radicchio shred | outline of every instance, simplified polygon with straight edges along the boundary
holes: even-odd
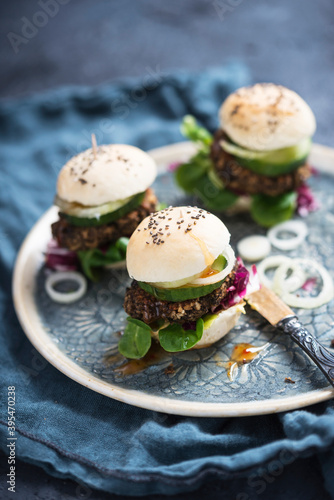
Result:
[[[196,321],[188,321],[190,322],[186,322],[182,324],[182,328],[185,330],[191,330],[196,331]]]
[[[260,289],[260,284],[257,272],[256,266],[252,265],[251,271],[248,271],[244,265],[242,260],[239,256],[237,259],[237,267],[233,284],[227,290],[226,294],[218,306],[212,309],[212,314],[218,314],[221,310],[226,310],[242,301],[245,296]],[[184,330],[196,330],[196,322],[185,322],[182,326]]]
[[[315,211],[320,207],[312,192],[310,188],[305,184],[304,184],[297,188],[297,212],[301,217],[305,217],[311,212]]]
[[[216,312],[223,309],[227,309],[235,305],[239,302],[245,297],[247,290],[247,286],[249,282],[250,274],[248,270],[245,267],[241,258],[238,256],[237,261],[238,266],[236,270],[234,282],[232,286],[227,289],[227,293],[222,300],[220,304],[213,312]]]
[[[71,251],[64,248],[60,248],[56,240],[52,239],[48,244],[47,249],[45,256],[45,260],[46,266],[53,270],[60,271],[74,271],[78,269],[79,265],[78,258],[76,252]]]
[[[170,172],[173,172],[178,169],[178,167],[183,163],[179,162],[173,162],[170,164],[169,165],[167,170]]]

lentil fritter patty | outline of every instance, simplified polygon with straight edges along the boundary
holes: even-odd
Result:
[[[152,189],[148,188],[145,193],[145,196],[142,202],[138,207],[119,219],[113,222],[99,226],[81,227],[72,225],[63,217],[59,213],[60,219],[52,225],[52,235],[57,241],[59,245],[73,251],[78,251],[82,250],[93,249],[103,245],[112,243],[121,237],[130,237],[133,232],[143,219],[156,210],[157,199]]]
[[[237,264],[232,271],[226,278],[222,285],[208,295],[198,298],[177,302],[163,301],[156,298],[152,295],[141,288],[135,280],[126,291],[124,305],[124,309],[129,316],[149,324],[159,319],[163,319],[170,322],[184,323],[190,321],[195,321],[218,306],[226,294],[229,287],[233,285],[234,281]]]
[[[228,139],[223,130],[218,130],[215,134],[211,149],[211,158],[215,166],[216,171],[226,187],[232,191],[243,194],[264,194],[270,196],[275,196],[296,190],[311,174],[310,166],[305,163],[292,172],[274,177],[270,177],[256,173],[240,165],[234,157],[223,150],[220,144],[221,140]]]

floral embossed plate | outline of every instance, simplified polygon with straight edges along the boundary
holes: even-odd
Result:
[[[53,207],[45,213],[28,234],[19,253],[14,271],[13,292],[15,307],[23,329],[37,350],[51,363],[70,378],[93,390],[120,401],[156,411],[183,415],[208,417],[253,415],[278,412],[298,408],[334,397],[334,391],[320,371],[289,338],[278,332],[256,313],[248,310],[235,329],[219,342],[209,348],[162,356],[158,348],[145,367],[134,363],[124,366],[125,359],[117,354],[118,333],[124,326],[126,315],[122,308],[124,293],[130,281],[124,268],[106,272],[103,281],[97,284],[90,284],[86,296],[72,305],[62,305],[52,302],[44,290],[45,270],[43,266],[43,254],[51,234],[50,225],[57,217],[57,209]],[[320,172],[310,180],[314,192],[322,204],[319,211],[310,215],[307,221],[309,232],[306,243],[297,250],[287,253],[292,256],[310,257],[322,263],[334,274],[334,150],[314,144],[310,161]],[[167,167],[170,163],[187,159],[194,151],[190,143],[179,143],[151,151],[159,166],[159,175],[154,185],[160,200],[172,205],[197,203],[194,199],[183,194],[175,185]],[[302,322],[327,348],[334,337],[334,304],[333,302],[313,311],[303,310],[297,311]],[[241,343],[246,343],[263,348],[252,362],[235,369],[232,381],[227,375],[233,347]],[[231,231],[233,247],[242,236],[265,232],[255,225],[247,215],[224,216],[224,221]],[[285,383],[285,377],[290,377],[295,383]]]

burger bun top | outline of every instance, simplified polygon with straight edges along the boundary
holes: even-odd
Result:
[[[92,148],[86,150],[69,160],[62,169],[58,177],[57,190],[58,196],[68,202],[78,203],[85,206],[96,206],[115,201],[122,200],[144,191],[154,182],[156,175],[156,166],[154,160],[145,152],[134,146],[121,144],[112,144],[97,146],[96,159]]]
[[[244,148],[261,151],[266,151],[284,148],[295,145],[302,140],[313,135],[316,128],[316,123],[314,115],[307,103],[295,92],[282,86],[271,83],[260,83],[253,86],[241,88],[226,98],[219,111],[220,126],[233,141]]]
[[[170,207],[155,213],[143,220],[131,236],[127,249],[127,267],[130,277],[139,281],[150,282],[168,282],[181,280],[199,274],[207,267],[229,246],[230,234],[223,222],[217,217],[201,208],[182,206],[180,207]]]

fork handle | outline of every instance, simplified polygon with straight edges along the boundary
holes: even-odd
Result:
[[[277,327],[290,336],[313,361],[321,370],[334,387],[334,355],[329,351],[312,335],[306,329],[299,321],[298,317],[294,315],[284,317],[277,325]]]

